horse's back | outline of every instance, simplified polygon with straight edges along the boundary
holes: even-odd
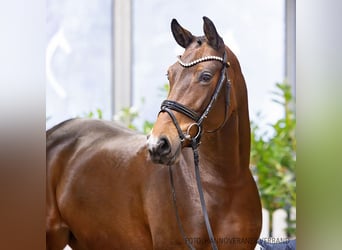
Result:
[[[74,156],[85,150],[93,153],[110,148],[116,150],[125,150],[125,145],[130,146],[130,150],[126,150],[133,153],[134,151],[143,147],[145,143],[145,136],[122,126],[114,122],[90,119],[71,119],[61,123],[50,129],[46,132],[47,156],[47,166],[49,167],[51,161],[56,157],[62,157],[66,158]]]
[[[100,120],[90,119],[79,119],[73,119],[67,120],[55,126],[48,130],[46,134],[47,144],[47,150],[56,143],[59,144],[64,141],[72,140],[76,140],[80,138],[84,138],[96,140],[108,139],[116,137],[124,137],[135,136],[139,135],[135,132],[118,124],[119,123]]]

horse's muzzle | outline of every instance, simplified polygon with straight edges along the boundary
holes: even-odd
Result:
[[[150,157],[152,161],[152,162],[160,164],[168,164],[172,163],[172,149],[171,144],[168,138],[164,136],[157,138],[153,136],[149,136],[147,142],[147,146]]]

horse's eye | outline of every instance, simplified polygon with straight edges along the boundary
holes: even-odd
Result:
[[[199,80],[203,82],[209,82],[212,78],[212,74],[208,72],[203,72],[200,76]]]
[[[166,76],[169,81],[169,73],[167,71]]]

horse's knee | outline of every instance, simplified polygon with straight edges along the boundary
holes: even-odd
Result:
[[[47,228],[46,233],[46,250],[63,250],[68,243],[69,235],[69,230],[66,226],[60,225],[55,225],[51,227],[49,227]]]

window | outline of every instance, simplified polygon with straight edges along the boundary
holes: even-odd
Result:
[[[96,112],[96,109],[101,109],[103,113],[104,118],[111,119],[112,65],[112,13],[113,5],[112,0],[87,1],[83,0],[47,0],[47,30],[46,69],[46,105],[47,127],[49,128],[57,123],[69,118],[79,116],[84,116],[90,112]]]

